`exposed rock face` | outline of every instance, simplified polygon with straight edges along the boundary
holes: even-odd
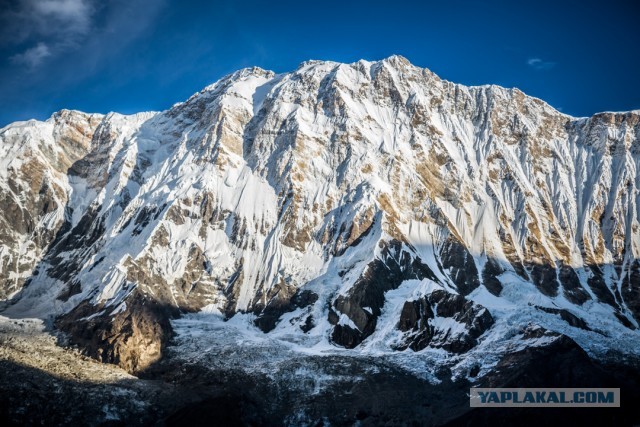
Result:
[[[435,274],[418,258],[413,258],[411,252],[405,250],[401,241],[393,240],[389,243],[380,242],[380,257],[368,264],[363,273],[345,295],[339,295],[333,303],[333,307],[329,314],[329,321],[335,325],[332,332],[332,340],[336,343],[348,348],[354,348],[375,331],[378,318],[385,303],[385,292],[397,288],[405,280],[416,279],[420,280],[426,278],[436,280]]]
[[[477,268],[474,259],[465,246],[453,238],[449,238],[444,244],[441,252],[442,268],[449,270],[450,278],[455,284],[460,293],[466,296],[480,285]],[[495,274],[487,274],[488,282],[495,278]],[[496,291],[497,285],[494,284],[491,288]]]
[[[86,301],[81,303],[71,311],[58,319],[56,326],[69,334],[72,343],[80,346],[88,355],[106,363],[116,364],[130,372],[139,373],[161,359],[162,352],[172,335],[172,330],[169,319],[176,314],[176,309],[171,307],[167,308],[150,298],[134,294],[130,296],[117,307],[97,307],[99,310],[96,314],[96,307]]]
[[[14,125],[2,130],[0,153],[2,167],[0,193],[0,298],[5,298],[18,292],[32,275],[37,264],[56,235],[56,231],[61,227],[68,199],[67,173],[74,162],[86,155],[89,144],[102,116],[63,110],[52,117],[46,124],[31,122]]]
[[[380,61],[348,64],[308,61],[291,73],[277,74],[256,68],[235,72],[166,111],[158,113],[92,115],[64,110],[45,122],[15,123],[0,130],[0,298],[11,298],[6,314],[61,317],[58,324],[91,354],[136,370],[160,357],[170,316],[182,312],[220,313],[228,318],[239,312],[252,313],[263,332],[292,327],[290,336],[331,337],[332,343],[349,348],[373,344],[397,324],[403,304],[389,304],[389,295],[406,295],[407,316],[427,316],[428,297],[420,289],[433,282],[454,296],[451,304],[468,313],[475,312],[457,297],[485,306],[497,318],[514,320],[517,314],[570,328],[568,333],[590,333],[594,340],[635,344],[640,311],[640,181],[640,112],[606,113],[576,120],[517,90],[494,86],[466,87],[451,83],[396,56]],[[465,351],[481,329],[464,321],[467,344],[449,347],[451,351]],[[92,325],[99,339],[88,338],[77,324]],[[155,342],[144,355],[133,352],[134,344]],[[317,296],[304,303],[294,301],[306,291]],[[574,314],[593,330],[559,312],[555,308]]]
[[[406,333],[402,344],[399,349],[410,348],[416,352],[428,346],[436,348],[441,348],[454,353],[464,353],[476,345],[476,339],[492,326],[494,321],[491,315],[487,309],[466,299],[459,295],[450,294],[443,290],[437,290],[417,300],[405,302],[397,328]]]
[[[318,300],[318,295],[308,290],[298,290],[289,300],[277,299],[272,299],[269,305],[261,311],[261,315],[253,322],[264,332],[268,332],[274,329],[281,316],[285,313],[293,312],[296,308],[301,309],[309,307]],[[309,314],[305,320],[304,324],[300,326],[303,332],[307,332],[313,325],[313,317]]]

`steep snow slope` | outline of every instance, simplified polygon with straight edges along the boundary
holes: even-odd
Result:
[[[318,351],[342,347],[389,355],[404,349],[449,354],[501,354],[530,322],[570,336],[593,355],[638,353],[640,308],[640,112],[598,114],[590,118],[574,119],[519,91],[495,86],[467,87],[450,83],[396,55],[382,61],[347,64],[308,61],[292,72],[278,75],[255,67],[233,73],[165,112],[102,116],[63,111],[44,122],[15,123],[1,130],[0,290],[7,299],[5,316],[50,317],[91,355],[137,372],[159,359],[173,328],[169,319],[188,312],[235,318],[275,340]]]

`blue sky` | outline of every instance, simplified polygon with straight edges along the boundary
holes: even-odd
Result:
[[[470,0],[412,1],[283,1],[109,0],[0,0],[0,127],[16,120],[45,119],[62,107],[90,112],[117,111],[123,113],[165,109],[232,71],[255,65],[278,72],[294,70],[303,60],[318,59],[351,62],[361,59],[375,60],[399,53],[416,65],[429,68],[444,79],[469,85],[494,84],[519,88],[569,114],[583,116],[606,110],[620,111],[640,108],[640,41],[639,8],[634,1],[474,1]]]

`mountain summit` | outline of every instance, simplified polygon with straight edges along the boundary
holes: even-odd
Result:
[[[158,363],[174,336],[178,346],[199,328],[201,337],[212,324],[219,329],[213,343],[231,329],[245,340],[268,340],[299,352],[397,356],[400,364],[419,356],[436,365],[448,358],[452,370],[465,377],[489,373],[507,352],[569,338],[596,360],[640,354],[640,112],[601,113],[589,118],[573,118],[520,91],[496,86],[467,87],[446,81],[397,55],[377,62],[360,61],[350,64],[320,61],[303,62],[294,72],[279,74],[252,67],[235,72],[166,111],[123,115],[60,111],[44,122],[32,121],[11,124],[0,131],[0,296],[5,299],[2,315],[9,317],[36,317],[49,320],[88,355],[138,373]]]

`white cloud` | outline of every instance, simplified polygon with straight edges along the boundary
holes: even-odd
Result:
[[[537,70],[548,70],[554,68],[556,64],[555,62],[543,61],[542,59],[535,57],[537,58],[531,58],[527,60],[527,64],[533,68]]]
[[[95,0],[19,0],[13,3],[13,7],[7,7],[0,11],[0,21],[3,25],[3,39],[10,42],[22,42],[30,38],[44,37],[67,38],[88,33],[91,27],[91,20],[97,8]]]
[[[43,20],[50,22],[66,24],[68,27],[63,27],[57,26],[53,28],[48,28],[48,31],[84,34],[90,29],[91,18],[95,8],[90,0],[42,0],[38,1],[28,0],[22,0],[28,3],[37,17],[42,19],[38,19],[41,24]]]
[[[28,49],[24,52],[20,54],[15,55],[10,58],[11,62],[28,66],[30,68],[35,68],[47,57],[52,55],[47,45],[41,42],[34,47]]]
[[[32,45],[23,52],[11,57],[12,63],[36,67],[47,57],[77,46],[92,29],[92,20],[97,8],[95,0],[19,0],[0,11],[0,43],[12,45]]]
[[[109,59],[117,55],[134,41],[152,31],[162,10],[167,6],[167,0],[112,0],[108,1],[88,0],[11,0],[10,7],[0,8],[0,48],[7,53],[8,60],[15,67],[29,68],[32,77],[37,74],[43,78],[57,72],[58,85],[63,80],[75,81],[82,76],[89,75],[107,64]]]

